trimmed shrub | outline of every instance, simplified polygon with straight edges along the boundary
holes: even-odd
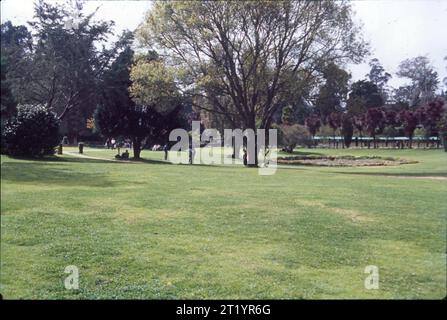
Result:
[[[7,123],[4,129],[4,145],[6,153],[12,156],[40,157],[46,155],[51,155],[55,153],[55,148],[59,143],[58,131],[59,129],[59,122],[54,113],[42,106],[23,105],[18,107],[17,117]]]

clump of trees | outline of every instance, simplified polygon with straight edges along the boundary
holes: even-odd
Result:
[[[355,128],[361,138],[365,131],[369,136],[373,138],[373,147],[378,148],[376,137],[384,132],[387,127],[390,131],[396,133],[402,132],[409,140],[408,146],[411,148],[415,131],[418,127],[422,129],[427,137],[434,136],[440,136],[442,139],[442,120],[446,113],[445,102],[441,99],[436,99],[426,105],[413,109],[404,109],[398,112],[381,107],[375,108],[370,108],[364,113],[353,116],[348,112],[332,112],[327,118],[327,122],[330,128],[332,128],[334,137],[338,129],[344,138],[345,147],[350,147]],[[319,128],[318,116],[314,114],[306,119],[306,126],[313,136],[316,134]],[[367,146],[370,147],[369,141]]]
[[[124,49],[104,74],[101,97],[94,114],[95,128],[104,136],[109,138],[114,137],[129,138],[132,142],[134,159],[139,159],[142,148],[148,143],[168,143],[168,134],[172,129],[185,126],[180,112],[182,106],[174,91],[175,87],[172,81],[167,81],[160,72],[160,66],[162,62],[153,52],[135,59],[135,54],[131,47],[132,34],[126,34],[122,40],[127,42]],[[131,69],[134,64],[141,65],[143,62],[146,66],[145,73],[137,75],[131,73]],[[144,86],[140,85],[142,81],[146,81]],[[151,80],[153,85],[149,86]]]
[[[25,121],[17,113],[16,105],[27,105],[27,110],[35,109],[41,113],[43,108],[55,115],[59,123],[59,134],[68,136],[70,142],[75,143],[82,132],[94,131],[100,133],[105,137],[128,138],[132,140],[135,158],[139,158],[141,150],[147,142],[165,140],[167,130],[179,126],[183,105],[176,92],[163,89],[175,87],[174,82],[163,73],[163,61],[153,52],[146,53],[143,58],[135,56],[131,48],[134,39],[132,33],[126,31],[114,42],[109,41],[114,23],[110,21],[98,21],[94,19],[95,12],[88,14],[84,14],[82,1],[75,1],[68,5],[54,4],[38,0],[35,4],[35,14],[33,20],[29,22],[29,29],[25,26],[13,26],[9,21],[1,25],[2,101],[1,107],[2,119],[2,131],[8,138],[8,152],[16,154],[23,152],[30,155],[52,153],[31,138],[38,151],[29,151],[13,133],[12,126]],[[144,78],[141,74],[135,73],[135,79],[131,79],[130,70],[133,65],[144,66],[143,70],[146,76],[151,72],[150,78]],[[54,139],[58,140],[58,132],[50,125],[47,131],[33,137],[42,139],[42,143],[46,143],[47,133],[51,132],[55,134]],[[17,141],[17,149],[11,145]],[[140,85],[142,80],[145,84],[144,89]],[[45,127],[46,122],[40,124]]]
[[[390,89],[387,84],[392,75],[385,71],[378,59],[372,59],[370,63],[371,71],[366,75],[367,79],[357,81],[351,84],[348,96],[343,107],[339,100],[332,99],[331,107],[322,108],[322,103],[327,97],[327,86],[321,86],[319,91],[316,95],[313,111],[306,119],[305,123],[312,136],[316,135],[319,130],[333,136],[334,146],[339,146],[335,141],[335,135],[342,135],[346,147],[350,147],[355,132],[361,139],[361,145],[371,146],[370,141],[364,142],[362,138],[366,135],[372,138],[372,144],[374,148],[378,148],[377,136],[382,135],[389,137],[404,136],[408,138],[408,146],[411,148],[416,129],[427,137],[434,136],[442,136],[439,124],[446,111],[445,104],[445,95],[435,93],[438,82],[437,74],[429,63],[428,59],[424,57],[416,57],[416,58],[403,61],[399,66],[398,76],[411,79],[411,85],[394,90]],[[338,68],[331,67],[332,73],[339,74],[338,79],[349,79],[349,77],[340,77],[344,74]],[[327,125],[320,128],[320,124],[327,124]],[[356,139],[356,146],[358,146],[358,139]],[[290,114],[295,110],[289,110]],[[401,142],[400,147],[405,143]]]
[[[275,116],[290,99],[297,101],[311,91],[322,71],[322,66],[329,63],[359,62],[369,49],[363,40],[359,28],[352,19],[352,11],[349,3],[345,2],[296,0],[298,1],[192,1],[188,2],[170,1],[156,2],[137,32],[141,44],[147,48],[160,50],[168,58],[166,62],[172,69],[185,94],[191,98],[192,104],[198,108],[223,115],[233,128],[268,129],[273,125]],[[338,83],[327,82],[327,90],[340,90]],[[258,150],[253,150],[255,154],[247,156],[257,165]],[[328,99],[340,98],[328,92]],[[345,77],[335,77],[343,82]],[[344,94],[342,89],[337,94]]]
[[[48,3],[38,0],[35,6],[35,15],[28,28],[5,22],[1,27],[2,133],[8,122],[17,118],[17,105],[43,106],[60,120],[59,130],[74,143],[82,130],[93,128],[104,137],[124,138],[132,140],[134,157],[138,159],[142,148],[148,143],[167,143],[167,133],[173,128],[186,126],[184,111],[206,117],[202,123],[221,124],[220,128],[263,129],[278,127],[287,150],[298,144],[314,145],[316,133],[323,131],[330,135],[342,134],[345,147],[350,147],[354,134],[372,136],[376,148],[376,135],[406,134],[411,142],[416,128],[423,128],[426,135],[437,135],[444,110],[443,101],[437,98],[438,76],[425,56],[406,60],[399,65],[397,76],[408,79],[410,84],[393,90],[387,86],[391,77],[376,58],[370,61],[371,69],[365,79],[350,83],[351,75],[342,67],[347,63],[360,63],[369,51],[368,44],[362,39],[360,27],[353,21],[351,4],[344,1],[231,1],[155,2],[135,34],[142,51],[137,55],[133,50],[134,34],[126,31],[113,43],[109,41],[113,28],[113,21],[95,21],[95,12],[85,15],[81,0],[74,1],[71,6]],[[257,165],[258,149],[248,156]]]

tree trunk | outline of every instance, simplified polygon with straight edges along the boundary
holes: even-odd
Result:
[[[240,148],[236,148],[236,146],[235,137],[232,137],[233,152],[232,157],[232,158],[237,159],[239,159],[240,155]]]
[[[244,139],[244,144],[247,155],[247,166],[252,167],[257,167],[258,165],[258,152],[257,139],[256,122],[254,114],[252,118],[249,122],[248,120],[248,125],[245,127],[248,129],[252,129],[254,133],[254,139],[253,143],[255,144],[254,151],[251,150],[253,149],[248,147],[248,138]]]
[[[138,137],[134,137],[133,140],[133,149],[134,159],[140,159],[141,147],[141,141]]]
[[[257,138],[257,134],[255,128],[254,140],[255,146],[254,151],[250,150],[253,148],[249,148],[248,145],[246,146],[248,163],[247,165],[250,167],[257,167],[258,165],[258,153]],[[247,138],[247,142],[248,144],[248,140]]]
[[[71,145],[75,145],[75,147],[78,143],[78,140],[77,133],[73,131],[68,133],[68,138],[69,142]]]

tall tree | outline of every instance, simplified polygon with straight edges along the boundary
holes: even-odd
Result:
[[[370,81],[364,80],[360,80],[351,84],[351,92],[349,93],[349,97],[347,101],[347,108],[348,112],[352,115],[358,115],[364,113],[371,108],[377,108],[382,107],[384,101],[380,93],[380,91],[377,85]]]
[[[404,86],[406,93],[407,91],[406,99],[412,108],[413,107],[425,104],[434,99],[436,91],[438,87],[439,81],[438,73],[437,73],[427,57],[421,56],[420,56],[402,61],[399,65],[397,75],[403,78],[408,78],[412,83],[408,86]]]
[[[380,62],[377,58],[373,58],[375,59],[370,60],[369,65],[371,69],[367,75],[368,79],[377,86],[381,94],[383,101],[387,101],[388,97],[388,91],[387,84],[389,80],[392,77],[390,73],[386,72]]]
[[[277,110],[284,106],[284,97],[288,95],[291,84],[299,92],[315,74],[322,60],[360,62],[367,51],[365,43],[359,36],[359,27],[353,22],[350,4],[344,1],[302,1],[240,1],[170,1],[156,2],[138,32],[142,45],[159,48],[162,53],[170,56],[169,63],[173,66],[178,66],[178,79],[193,97],[198,96],[213,100],[217,96],[228,96],[232,103],[225,105],[217,104],[214,111],[226,115],[229,119],[235,115],[244,128],[270,128],[273,116]],[[257,164],[257,153],[247,156]],[[212,88],[213,95],[208,94]]]
[[[130,93],[136,103],[140,105],[149,105],[155,107],[160,112],[165,113],[173,110],[180,98],[178,87],[176,85],[174,76],[171,69],[167,68],[165,61],[159,58],[147,57],[148,56],[139,58],[131,68],[130,77],[131,82]]]
[[[130,46],[132,38],[131,33],[124,33],[121,40],[125,48],[105,73],[103,78],[102,93],[98,107],[95,112],[95,123],[101,133],[107,137],[121,137],[128,138],[132,140],[134,159],[140,159],[141,150],[147,142],[167,142],[167,135],[171,129],[182,126],[179,113],[182,106],[178,104],[163,114],[159,112],[156,103],[163,103],[159,100],[153,100],[145,105],[137,104],[131,96],[129,90],[132,84],[130,70],[133,63],[134,53]],[[153,61],[157,60],[156,56],[150,54],[139,58],[138,60]]]
[[[77,119],[86,114],[91,115],[96,104],[97,94],[100,91],[98,85],[103,72],[120,51],[121,42],[113,43],[110,50],[104,48],[114,22],[93,21],[94,13],[86,15],[83,12],[83,6],[80,0],[72,3],[73,7],[57,4],[50,4],[40,0],[35,3],[34,18],[29,24],[31,28],[33,39],[31,49],[27,54],[10,68],[7,75],[11,82],[11,88],[19,103],[34,104],[40,104],[57,113],[59,119],[64,120],[71,110],[80,109],[72,115]],[[75,131],[71,134],[76,135],[78,128],[74,125],[80,121],[75,121],[68,126]],[[85,119],[81,119],[81,123],[85,124]]]
[[[13,26],[10,21],[7,21],[1,25],[1,103],[1,122],[2,130],[5,122],[13,116],[16,112],[17,101],[12,92],[8,72],[15,69],[14,68],[23,57],[29,52],[31,45],[31,35],[25,26]]]
[[[341,111],[343,102],[346,102],[347,94],[349,90],[348,82],[351,77],[349,73],[342,69],[334,63],[330,63],[323,69],[323,76],[325,83],[320,87],[315,106],[317,111],[320,115],[324,123],[331,112]]]

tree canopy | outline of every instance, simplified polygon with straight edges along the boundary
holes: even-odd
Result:
[[[400,88],[401,93],[406,92],[403,96],[410,106],[415,106],[427,103],[435,98],[435,93],[438,87],[439,81],[438,73],[435,71],[428,58],[424,56],[420,56],[402,61],[398,67],[397,75],[400,77],[410,79],[411,84]]]
[[[289,93],[291,84],[303,87],[306,80],[313,76],[317,67],[323,59],[335,61],[360,61],[367,51],[365,43],[359,36],[359,30],[352,20],[350,6],[347,2],[317,1],[241,2],[198,2],[167,1],[155,3],[138,32],[141,43],[152,48],[158,48],[162,54],[167,55],[172,66],[177,66],[176,70],[183,89],[195,97],[200,96],[210,100],[214,98],[206,94],[211,91],[218,96],[228,96],[232,102],[229,106],[217,105],[216,112],[237,113],[245,128],[268,127],[275,111],[281,106],[283,96]]]

